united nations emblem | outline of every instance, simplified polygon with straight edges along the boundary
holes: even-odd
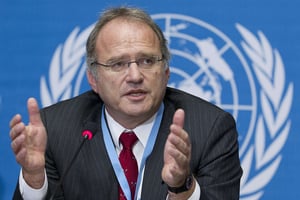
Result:
[[[236,24],[236,28],[241,36],[240,48],[227,36],[215,27],[199,19],[184,15],[172,14],[157,14],[151,16],[161,27],[168,41],[172,56],[170,65],[171,71],[169,86],[177,88],[203,98],[231,113],[236,120],[239,133],[240,157],[244,173],[241,182],[240,199],[249,200],[260,199],[263,195],[265,186],[271,181],[279,166],[283,156],[281,151],[284,146],[289,133],[291,122],[289,118],[293,95],[293,83],[286,83],[284,65],[278,50],[272,48],[266,36],[260,31],[255,35],[240,24]],[[64,43],[59,45],[55,51],[50,65],[48,77],[42,75],[40,83],[41,100],[44,106],[78,95],[82,91],[87,90],[90,86],[84,85],[85,71],[85,43],[92,25],[81,32],[78,26],[74,29]]]

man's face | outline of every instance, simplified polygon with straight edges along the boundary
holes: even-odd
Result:
[[[164,62],[158,62],[149,69],[140,68],[136,63],[132,62],[130,66],[121,71],[114,71],[107,67],[98,65],[97,72],[98,76],[97,80],[88,72],[88,78],[93,90],[98,93],[103,100],[107,110],[113,118],[126,128],[134,128],[148,119],[157,111],[162,101],[165,91],[169,76],[169,69],[164,69]],[[120,19],[114,19],[103,27],[98,36],[96,42],[97,61],[104,64],[111,63],[118,61],[133,61],[142,57],[155,56],[162,57],[158,38],[154,32],[149,26],[139,22],[128,21]]]

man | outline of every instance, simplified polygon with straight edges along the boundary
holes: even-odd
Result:
[[[32,98],[28,99],[29,124],[25,126],[19,114],[15,115],[10,122],[11,145],[17,161],[22,168],[14,196],[15,199],[40,199],[44,198],[71,199],[203,199],[239,199],[239,185],[242,172],[238,155],[237,133],[234,121],[230,114],[203,100],[175,89],[167,88],[170,73],[168,65],[170,57],[166,41],[160,29],[143,10],[135,8],[121,7],[107,10],[96,24],[87,41],[87,77],[92,90],[76,97],[39,110],[36,100]],[[130,134],[137,138],[127,152],[130,153],[131,160],[137,160],[138,175],[131,179],[128,174],[132,167],[124,167],[120,158],[125,145],[121,140],[124,131],[126,136]],[[95,126],[94,137],[83,145],[75,160],[70,162],[82,140],[81,134],[87,123]]]

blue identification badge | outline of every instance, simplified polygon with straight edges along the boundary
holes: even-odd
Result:
[[[105,146],[111,162],[115,173],[119,183],[127,200],[131,200],[131,194],[129,185],[120,163],[118,157],[115,147],[112,140],[111,135],[108,128],[105,117],[104,106],[103,106],[101,114],[101,124],[104,140]],[[160,125],[162,119],[164,108],[164,104],[162,103],[159,109],[149,136],[146,147],[145,147],[140,166],[138,177],[136,188],[135,197],[134,199],[137,199],[137,195],[140,188],[142,176],[142,174],[145,164],[146,160],[151,153],[153,149],[157,136]]]

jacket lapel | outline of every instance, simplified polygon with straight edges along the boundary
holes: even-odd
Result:
[[[163,156],[165,143],[169,133],[169,127],[172,122],[173,113],[175,109],[169,105],[165,103],[165,108],[164,113],[155,144],[152,152],[148,158],[146,162],[143,184],[142,189],[142,195],[141,199],[145,200],[162,199],[166,198],[167,192],[167,186],[163,182],[161,178],[161,173],[163,166]]]

